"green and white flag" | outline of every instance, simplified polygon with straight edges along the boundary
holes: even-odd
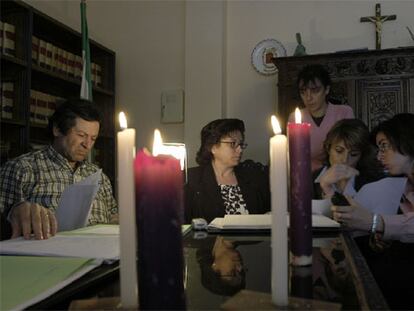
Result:
[[[82,43],[82,57],[83,63],[82,78],[80,94],[80,98],[92,101],[92,91],[91,74],[90,51],[89,45],[88,30],[86,14],[86,4],[85,0],[81,0],[80,6],[81,12],[81,21]]]

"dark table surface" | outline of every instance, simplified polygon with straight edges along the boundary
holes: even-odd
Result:
[[[184,236],[184,256],[185,260],[184,279],[187,302],[187,308],[191,310],[208,309],[217,309],[232,296],[242,289],[267,293],[271,293],[271,259],[270,238],[269,234],[244,235],[240,234],[222,235],[191,231]],[[347,234],[336,232],[313,236],[313,265],[306,267],[289,267],[289,288],[290,296],[315,299],[342,304],[341,309],[386,309],[387,306],[361,254],[351,238]],[[32,307],[32,309],[67,309],[71,301],[75,299],[84,299],[92,297],[108,297],[119,296],[119,274],[118,263],[106,265],[100,267],[48,298]],[[213,249],[222,255],[219,259],[213,257]],[[222,271],[227,268],[228,272],[217,273],[219,265]],[[216,271],[212,269],[213,263]]]

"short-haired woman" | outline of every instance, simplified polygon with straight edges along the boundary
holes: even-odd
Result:
[[[218,119],[207,124],[201,131],[201,145],[195,159],[200,166],[188,169],[188,181],[185,187],[185,214],[186,222],[190,222],[194,218],[204,218],[209,222],[218,217],[222,217],[226,214],[261,214],[270,210],[270,194],[267,170],[263,166],[251,164],[247,165],[240,165],[243,151],[247,146],[244,135],[245,129],[243,121],[236,119]]]

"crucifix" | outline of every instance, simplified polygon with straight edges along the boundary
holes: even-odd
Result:
[[[392,20],[396,20],[397,15],[387,15],[381,16],[381,4],[377,3],[375,7],[375,16],[363,17],[360,18],[360,22],[371,22],[375,24],[376,38],[376,48],[377,50],[381,49],[381,42],[382,24],[386,21]]]

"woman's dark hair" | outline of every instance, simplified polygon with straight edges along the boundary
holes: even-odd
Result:
[[[196,162],[200,165],[206,165],[212,162],[213,156],[211,152],[211,148],[220,141],[222,137],[234,132],[239,131],[242,135],[244,141],[244,137],[245,127],[243,121],[236,119],[218,119],[209,123],[202,128],[201,133],[201,145],[197,153],[196,158]]]
[[[235,294],[246,287],[246,274],[244,268],[240,273],[239,278],[240,282],[233,283],[221,277],[218,273],[213,270],[212,266],[214,259],[212,252],[213,247],[216,237],[212,237],[212,238],[204,243],[204,247],[198,249],[196,253],[196,258],[200,268],[201,274],[201,282],[204,287],[213,293],[220,295],[231,296]]]
[[[56,127],[64,135],[66,135],[70,129],[74,127],[76,122],[76,118],[80,118],[87,121],[94,121],[101,122],[101,116],[100,112],[94,103],[90,101],[82,99],[75,98],[73,99],[69,99],[60,104],[57,108],[53,115],[49,118],[48,129],[49,135],[53,140],[53,128]]]
[[[347,148],[351,150],[357,150],[361,152],[361,157],[356,166],[357,169],[363,174],[377,175],[381,173],[380,164],[376,158],[376,151],[375,147],[371,142],[369,130],[363,121],[356,119],[342,119],[334,124],[327,134],[324,143],[324,149],[328,159],[329,157],[329,152],[332,144],[338,140],[342,140]]]
[[[300,85],[307,86],[310,82],[314,83],[316,79],[320,80],[320,81],[324,87],[325,88],[331,85],[331,79],[329,74],[325,67],[319,64],[311,64],[313,65],[308,65],[306,66],[299,72],[297,80],[297,89],[298,87],[298,90]]]
[[[375,142],[376,135],[381,132],[385,135],[390,142],[393,148],[401,154],[408,156],[414,159],[414,114],[408,113],[400,113],[402,114],[397,114],[390,119],[382,122],[372,131],[372,137]]]

